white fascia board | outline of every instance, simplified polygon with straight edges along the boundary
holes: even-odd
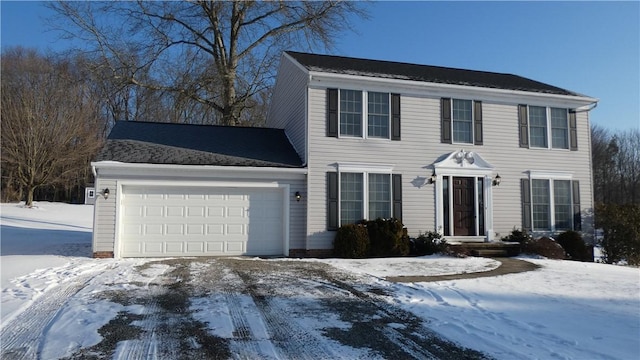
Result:
[[[226,166],[202,165],[153,164],[143,163],[127,163],[112,161],[100,161],[90,163],[98,176],[103,170],[106,175],[154,175],[152,176],[165,175],[179,177],[205,177],[222,176],[224,177],[235,176],[247,178],[262,178],[266,177],[289,178],[297,178],[305,176],[308,172],[307,168],[294,168],[260,167]]]
[[[311,72],[310,73],[310,85],[325,88],[343,88],[357,90],[363,90],[408,93],[417,95],[441,97],[456,97],[468,99],[491,101],[502,103],[524,103],[533,105],[565,107],[570,108],[581,108],[597,103],[600,99],[584,96],[576,96],[542,93],[517,90],[499,89],[427,82],[389,78],[319,72]]]

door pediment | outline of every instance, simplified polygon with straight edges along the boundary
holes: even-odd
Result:
[[[438,169],[454,173],[459,172],[460,170],[472,172],[479,174],[490,174],[495,168],[489,163],[483,159],[481,155],[475,152],[461,149],[442,156],[432,165],[438,174],[442,172]]]

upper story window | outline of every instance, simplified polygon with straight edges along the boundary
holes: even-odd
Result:
[[[452,107],[453,143],[473,143],[473,123],[472,100],[466,100],[452,99]]]
[[[340,90],[340,135],[347,136],[362,136],[362,92],[353,90]]]
[[[577,150],[577,134],[576,113],[567,111],[569,109],[538,106],[519,105],[519,112],[518,112],[520,131],[520,147],[564,149]]]
[[[381,92],[341,89],[327,89],[327,136],[334,137],[352,137],[400,140],[400,95]]]
[[[482,102],[469,100],[457,99],[441,98],[441,143],[461,143],[479,145],[483,145]]]
[[[340,136],[347,136],[389,139],[390,113],[390,93],[366,92],[354,90],[348,90],[340,89],[340,105],[339,109],[340,117]],[[364,129],[366,129],[366,134],[362,134]],[[362,123],[366,118],[366,124]],[[363,106],[366,102],[367,106]]]

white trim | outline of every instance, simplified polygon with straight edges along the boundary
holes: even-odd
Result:
[[[565,180],[573,180],[573,172],[560,171],[550,170],[528,170],[529,179],[542,179]]]
[[[123,242],[123,237],[121,226],[123,219],[123,215],[121,210],[123,189],[128,186],[139,186],[160,187],[165,188],[170,187],[174,188],[195,187],[220,188],[225,189],[233,188],[262,189],[278,190],[282,192],[283,210],[283,245],[283,256],[288,256],[289,252],[290,234],[290,185],[271,182],[239,182],[217,181],[182,181],[160,180],[121,180],[116,182],[117,189],[115,203],[116,218],[114,246],[114,258],[121,258]]]
[[[346,162],[338,162],[337,165],[338,172],[360,172],[383,173],[392,173],[394,166],[393,164],[364,163]]]
[[[476,97],[480,94],[479,100],[487,100],[501,102],[521,103],[525,101],[533,103],[543,103],[556,106],[572,108],[581,108],[598,102],[600,99],[579,95],[565,95],[533,92],[528,91],[488,88],[408,80],[358,75],[338,74],[315,71],[309,71],[310,77],[309,85],[325,88],[338,88],[348,86],[357,86],[394,92],[392,89],[401,89],[405,93],[411,93],[441,97],[445,96],[458,97]]]
[[[132,163],[119,162],[115,161],[99,161],[97,162],[91,162],[91,166],[97,169],[160,169],[164,171],[171,170],[181,172],[190,171],[188,172],[206,171],[229,172],[254,173],[272,173],[274,172],[286,174],[307,174],[307,168],[266,167],[246,166],[229,166],[207,165],[193,165],[171,164]]]

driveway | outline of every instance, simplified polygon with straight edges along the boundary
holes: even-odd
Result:
[[[431,359],[486,359],[483,354],[444,340],[429,329],[429,323],[399,308],[385,291],[363,277],[342,271],[323,263],[280,260],[261,261],[232,258],[197,258],[141,262],[128,268],[117,262],[95,262],[104,268],[80,273],[38,299],[2,329],[1,359],[17,359],[56,358],[55,337],[75,327],[87,329],[85,336],[90,336],[94,328],[100,336],[94,341],[70,340],[65,355],[73,348],[71,359],[277,359],[311,359],[368,358],[403,359],[408,358]],[[101,308],[112,316],[97,316]]]

